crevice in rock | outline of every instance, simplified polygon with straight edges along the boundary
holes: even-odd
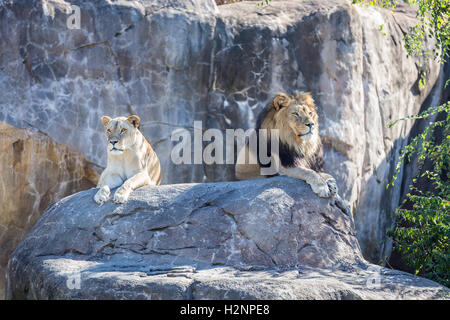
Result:
[[[165,248],[161,250],[168,251],[174,251],[188,249],[195,249],[198,247],[194,246],[183,246],[185,247],[171,248]]]
[[[309,247],[313,247],[314,246],[310,243],[306,243],[304,244],[297,250],[297,254],[298,253],[304,249],[305,248]]]
[[[102,242],[105,242],[104,238],[101,236],[100,235],[97,231],[100,227],[96,227],[94,232],[92,232],[92,235],[98,240]]]
[[[26,69],[34,80],[35,80],[36,83],[40,83],[42,82],[39,76],[35,73],[31,64],[27,57],[21,62],[25,65]]]
[[[130,216],[135,214],[140,211],[148,210],[148,207],[142,207],[138,206],[125,213],[114,212],[110,214],[104,216],[101,223],[99,224],[102,225],[106,220],[110,219],[110,223],[113,224],[118,220],[122,218]]]
[[[193,280],[191,284],[186,288],[185,295],[186,295],[185,299],[188,300],[193,300],[194,298],[194,294],[195,288],[197,284],[201,283],[201,282],[197,280]]]
[[[348,233],[346,233],[336,228],[334,224],[337,221],[335,221],[322,212],[320,212],[320,214],[324,219],[325,224],[329,227],[331,231],[335,233],[340,239],[348,245],[352,247],[352,244],[348,241],[347,236],[348,238]]]
[[[352,222],[353,225],[353,219],[351,210],[344,201],[343,199],[336,195],[334,198],[334,202],[331,202],[338,208],[346,215],[347,215]]]
[[[167,229],[174,228],[178,227],[185,224],[191,225],[194,224],[190,221],[187,221],[187,218],[191,216],[192,215],[192,211],[188,216],[188,217],[179,223],[174,225],[169,225],[157,227],[151,228],[146,230],[146,231],[155,232],[163,231]]]
[[[346,235],[346,233],[341,230],[337,229],[335,225],[338,222],[328,216],[323,212],[319,212],[319,213],[324,219],[325,224],[327,225],[337,233],[341,235]]]
[[[97,46],[101,46],[105,45],[109,43],[109,40],[105,40],[105,41],[96,42],[92,43],[88,43],[77,47],[70,50],[74,51],[83,49],[87,49],[92,48]]]
[[[53,253],[55,252],[36,254],[36,257],[55,256],[62,256],[70,254],[86,255],[88,253],[80,251],[74,248],[67,248],[63,252]]]
[[[274,266],[277,266],[277,264],[275,260],[266,252],[253,240],[252,241],[255,245],[257,249],[271,261]]]
[[[148,229],[145,231],[156,232],[157,232],[165,230],[169,228],[173,227],[175,226],[169,225],[165,226],[162,226]]]
[[[114,37],[117,37],[130,30],[134,28],[136,26],[133,24],[131,24],[125,28],[121,31],[119,31],[115,33]]]

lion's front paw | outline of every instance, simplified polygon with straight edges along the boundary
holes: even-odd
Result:
[[[98,204],[101,205],[108,201],[110,194],[110,190],[108,186],[102,186],[104,187],[100,188],[94,197],[94,201]]]
[[[130,190],[123,187],[122,187],[118,189],[114,195],[114,199],[113,199],[115,203],[124,203],[127,201],[130,194]]]
[[[313,183],[309,183],[314,193],[316,193],[319,197],[326,198],[331,197],[332,195],[330,189],[326,181],[322,180],[316,181]]]

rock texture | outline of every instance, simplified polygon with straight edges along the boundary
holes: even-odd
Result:
[[[106,165],[105,143],[99,118],[104,114],[112,116],[136,113],[142,118],[142,130],[157,152],[162,164],[163,183],[173,183],[230,180],[234,179],[232,166],[218,165],[174,165],[169,158],[174,143],[170,139],[173,129],[182,128],[192,132],[193,120],[203,120],[203,128],[253,128],[256,116],[273,95],[281,91],[294,89],[312,91],[319,107],[321,134],[326,146],[325,154],[327,170],[337,178],[342,195],[354,209],[357,235],[366,258],[377,262],[390,252],[390,244],[385,235],[386,226],[390,226],[394,208],[399,204],[401,183],[387,192],[385,187],[391,175],[400,150],[407,140],[413,122],[404,122],[387,129],[386,124],[400,117],[418,112],[425,100],[438,102],[442,85],[438,63],[430,63],[425,88],[419,88],[417,61],[407,58],[402,42],[403,35],[415,21],[414,12],[401,5],[394,16],[388,11],[352,6],[348,0],[298,1],[271,1],[269,6],[257,7],[254,2],[242,2],[216,7],[214,0],[91,1],[71,1],[55,0],[41,1],[12,0],[0,2],[0,120],[18,127],[31,126],[41,130],[57,141],[79,150],[88,160]],[[69,4],[76,4],[80,9],[80,29],[67,28]],[[383,23],[386,37],[377,29]]]
[[[7,124],[0,122],[0,236],[0,299],[3,298],[6,266],[10,255],[38,219],[44,210],[52,203],[72,193],[95,186],[98,175],[94,167],[79,153],[55,142],[45,134],[26,129],[18,129]]]
[[[286,177],[238,182],[168,185],[157,187],[144,187],[134,192],[127,204],[117,205],[111,202],[99,207],[92,200],[96,190],[83,191],[63,199],[50,207],[15,251],[9,262],[7,299],[31,298],[36,299],[175,299],[180,298],[203,299],[324,299],[417,298],[421,299],[444,298],[450,291],[436,283],[407,274],[369,265],[362,257],[354,232],[352,216],[340,198],[324,199],[315,196],[306,183]]]
[[[272,1],[270,6],[256,10],[253,2],[220,6],[220,21],[216,29],[221,36],[218,41],[213,86],[210,95],[216,113],[211,113],[209,127],[228,127],[227,117],[231,127],[252,127],[255,117],[261,107],[260,101],[265,101],[276,92],[291,88],[313,92],[319,109],[321,137],[325,145],[325,170],[336,177],[341,195],[351,204],[355,216],[356,230],[365,258],[377,263],[390,253],[391,243],[386,237],[386,230],[392,223],[393,213],[401,198],[401,183],[386,191],[386,186],[392,176],[401,149],[406,143],[414,122],[404,122],[399,126],[387,128],[388,123],[405,115],[417,113],[427,98],[429,105],[440,103],[442,78],[438,64],[431,64],[428,76],[428,86],[420,90],[417,83],[419,72],[412,59],[407,59],[402,40],[404,34],[415,21],[415,14],[403,6],[393,15],[385,11],[353,6],[347,1]],[[384,23],[385,37],[378,29]],[[241,61],[231,65],[229,61]],[[399,176],[400,182],[403,177],[403,171]]]

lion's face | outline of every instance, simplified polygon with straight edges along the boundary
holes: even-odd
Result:
[[[127,118],[123,117],[119,117],[112,119],[106,116],[102,116],[101,120],[106,130],[106,135],[108,144],[107,148],[109,153],[115,155],[119,155],[134,145],[136,140],[136,136],[140,120],[138,116],[133,115]]]
[[[292,95],[281,93],[273,99],[272,103],[268,105],[265,111],[261,113],[258,119],[257,127],[261,129],[278,129],[280,141],[294,149],[300,154],[306,157],[313,156],[320,146],[320,140],[318,124],[318,116],[316,112],[314,101],[310,93],[299,93]]]
[[[285,111],[286,115],[285,115],[288,125],[291,129],[295,135],[306,141],[310,139],[314,134],[317,129],[317,115],[315,110],[302,101],[295,100],[291,104]]]
[[[295,143],[300,144],[309,141],[318,136],[318,117],[312,97],[309,93],[300,93],[295,95],[279,94],[273,101],[273,109],[274,127],[280,129],[280,136],[284,142]]]

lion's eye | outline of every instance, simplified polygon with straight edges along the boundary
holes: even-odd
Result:
[[[300,118],[300,115],[297,113],[293,113],[294,117],[299,118]]]
[[[120,132],[122,134],[126,132],[128,130],[124,128],[122,128]]]
[[[313,114],[313,112],[309,112],[309,116],[312,116]]]
[[[107,129],[107,133],[111,133],[111,129]]]

